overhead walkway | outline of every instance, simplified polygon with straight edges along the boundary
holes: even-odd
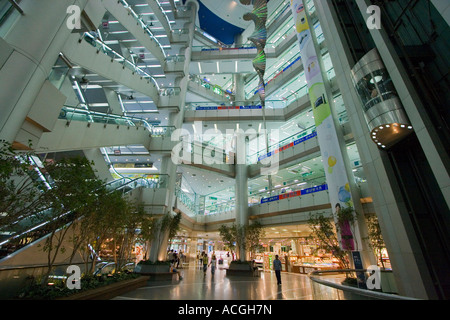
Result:
[[[71,34],[67,40],[62,50],[63,55],[72,63],[85,68],[105,78],[109,79],[150,97],[156,104],[159,99],[159,87],[156,81],[147,73],[117,53],[102,42],[86,32],[84,35],[75,34]]]
[[[266,198],[267,201],[261,200],[255,204],[249,204],[249,216],[250,220],[258,220],[264,225],[287,224],[303,224],[308,222],[311,213],[320,213],[327,217],[331,217],[332,213],[327,186],[323,185],[321,186],[299,189],[291,193],[279,194],[280,190],[273,190],[272,196]],[[236,220],[236,213],[233,205],[229,203],[215,205],[215,208],[201,208],[200,212],[196,211],[195,207],[191,205],[177,193],[178,198],[176,212],[181,212],[183,216],[185,226],[195,231],[208,232],[213,232],[218,230],[221,225],[233,224]]]
[[[269,171],[275,169],[279,170],[313,156],[321,154],[316,131],[314,126],[303,131],[303,132],[292,135],[275,144],[270,145],[268,149],[263,149],[256,153],[247,155],[248,172],[249,178],[253,179],[269,173]],[[219,148],[211,145],[198,143],[190,144],[179,141],[174,146],[172,153],[172,159],[182,165],[195,167],[199,169],[212,171],[233,178],[235,178],[234,153],[226,154]],[[354,138],[348,121],[341,124],[340,130],[342,130],[346,143],[352,142]]]
[[[113,50],[101,41],[88,33],[80,35],[71,33],[62,50],[63,56],[74,65],[78,65],[91,71],[103,77],[150,97],[158,108],[179,111],[180,95],[181,89],[177,87],[161,89],[155,79],[148,73]],[[179,72],[179,68],[184,67],[184,59],[177,57],[173,57],[167,60],[174,72]]]
[[[284,85],[296,77],[304,72],[304,67],[299,54],[296,56],[294,56],[292,61],[288,61],[283,67],[281,65],[282,71],[273,74],[268,76],[265,89],[266,97],[269,97]],[[335,77],[333,67],[327,71],[328,80],[332,81],[331,86],[333,88],[338,88],[337,83],[333,83]],[[252,100],[257,99],[258,95],[256,91],[252,92],[253,93],[249,99]],[[322,56],[329,52],[326,50],[322,50]],[[249,82],[253,80],[249,80]]]
[[[256,47],[248,45],[232,48],[213,48],[207,47],[193,48],[192,59],[193,62],[206,61],[233,60],[237,61],[248,60],[253,60],[257,53]],[[268,43],[265,50],[267,59],[276,59],[298,41],[295,32],[292,32],[281,42],[275,46]]]
[[[166,54],[160,43],[143,21],[141,20],[139,16],[125,0],[102,0],[103,4],[107,11],[108,11],[132,34],[141,45],[148,49],[157,60],[158,60],[162,66],[165,62]],[[162,13],[158,5],[153,5],[156,1],[148,1],[153,2],[151,7],[158,10],[153,12],[158,18]],[[163,26],[170,28],[167,21],[163,19],[160,21]]]
[[[247,162],[249,166],[248,172],[249,178],[255,178],[268,173],[269,167],[281,169],[316,155],[320,155],[320,149],[316,132],[315,127],[311,127],[299,134],[292,135],[276,144],[269,146],[269,153],[265,149],[253,154],[248,155]],[[354,139],[351,129],[348,122],[341,124],[340,130],[342,130],[346,143],[351,143]]]
[[[217,102],[222,103],[228,102],[234,99],[232,94],[225,91],[219,87],[206,81],[197,75],[189,75],[188,87],[188,91],[208,100]]]
[[[166,74],[175,73],[185,76],[183,56],[168,56],[165,52],[164,48],[142,19],[132,8],[126,0],[107,0],[103,2],[106,9],[132,34],[141,45],[148,49],[153,56],[157,59],[163,68]],[[190,39],[188,29],[172,29],[169,20],[160,3],[157,1],[147,1],[152,10],[153,14],[156,16],[166,32],[170,42],[175,44],[184,44],[188,45]],[[117,6],[118,1],[123,6]]]
[[[182,143],[184,142],[178,141],[172,152],[172,161],[184,166],[191,166],[202,170],[206,170],[221,174],[230,177],[235,177],[234,154],[225,154],[224,150],[207,144],[196,141]]]
[[[151,127],[147,127],[143,122],[139,122],[135,119],[124,117],[114,116],[103,114],[79,111],[65,113],[62,109],[62,113],[56,123],[52,131],[43,133],[37,145],[34,150],[38,153],[57,152],[75,150],[86,150],[96,148],[136,144],[142,145],[149,149],[151,138]]]
[[[187,123],[197,121],[226,122],[237,121],[260,121],[263,117],[263,111],[258,101],[249,106],[249,101],[227,101],[212,107],[212,103],[193,103],[186,105],[186,109],[184,116],[184,122]],[[287,121],[311,107],[311,103],[308,94],[305,94],[290,103],[285,107],[281,108],[266,108],[272,103],[270,100],[266,101],[266,107],[264,116],[267,121]],[[333,95],[340,90],[333,78],[331,82]],[[299,89],[298,92],[306,90],[306,86]],[[274,101],[273,104],[279,104],[279,101]]]

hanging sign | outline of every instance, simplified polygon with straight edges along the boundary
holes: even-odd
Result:
[[[353,206],[353,201],[351,196],[348,178],[336,131],[322,74],[318,57],[320,50],[317,50],[312,37],[311,30],[306,13],[303,0],[291,0],[291,7],[300,50],[300,54],[304,68],[310,100],[313,111],[318,141],[322,156],[329,193],[330,201],[332,204],[334,218],[336,218],[336,210],[342,207]],[[348,236],[345,242],[340,241],[342,250],[358,250],[353,241],[348,241]],[[359,232],[356,227],[354,237],[359,237]],[[339,240],[341,240],[341,234],[338,234]],[[357,242],[361,245],[361,240]]]

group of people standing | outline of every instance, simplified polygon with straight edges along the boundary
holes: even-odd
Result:
[[[181,250],[179,255],[178,256],[177,252],[172,249],[168,252],[168,259],[174,268],[179,268],[180,262],[183,262],[184,258],[182,251]]]

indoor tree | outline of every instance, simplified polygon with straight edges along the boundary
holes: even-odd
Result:
[[[258,250],[262,248],[260,241],[264,236],[265,234],[264,229],[262,225],[259,221],[254,221],[253,223],[247,226],[246,227],[246,232],[245,230],[246,238],[246,247],[247,249],[250,253],[250,260],[252,260],[254,255],[257,251]]]
[[[219,233],[222,240],[230,249],[233,252],[236,248],[240,248],[241,244],[249,251],[251,255],[260,247],[260,239],[264,236],[264,232],[263,227],[259,221],[256,221],[251,224],[239,226],[235,224],[229,227],[225,225],[221,225],[219,229]],[[245,260],[245,257],[240,257],[239,255],[239,260]]]
[[[341,269],[349,269],[349,263],[347,255],[347,252],[341,249],[335,229],[334,225],[330,218],[324,217],[321,213],[314,215],[310,215],[308,222],[308,224],[312,231],[312,236],[317,239],[322,247],[327,251],[332,253],[332,255],[338,259]]]
[[[3,140],[0,140],[0,229],[7,227],[13,231],[17,221],[32,217],[48,208],[48,203],[45,197],[47,189],[43,180],[37,178],[37,173],[35,170],[33,162],[31,159],[32,153],[26,152],[19,152],[13,149],[11,144]]]
[[[367,225],[368,229],[368,237],[369,242],[368,243],[374,252],[375,255],[380,262],[383,269],[385,269],[384,262],[382,256],[382,250],[386,248],[386,247],[381,231],[377,216],[375,214],[366,216]]]
[[[52,271],[55,262],[58,255],[66,251],[64,244],[68,239],[69,230],[73,230],[72,226],[82,217],[88,214],[96,203],[98,196],[95,192],[102,187],[103,182],[96,177],[91,164],[86,158],[78,157],[73,158],[64,158],[56,162],[47,163],[45,168],[54,182],[53,187],[46,194],[46,199],[51,205],[51,209],[45,216],[45,224],[48,234],[44,241],[43,249],[47,254],[47,271],[43,278],[42,285],[46,284],[48,278]]]

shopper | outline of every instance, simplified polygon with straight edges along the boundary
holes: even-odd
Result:
[[[277,255],[276,254],[275,259],[273,262],[273,268],[275,272],[277,280],[277,284],[280,285],[281,285],[281,276],[282,264],[280,259],[279,261],[279,256]]]
[[[206,273],[208,265],[208,257],[206,253],[203,253],[203,259],[202,257],[203,265],[203,270],[205,276],[206,274]]]
[[[173,265],[175,269],[175,267],[178,268],[178,255],[176,251],[174,251],[173,256]]]
[[[173,263],[173,257],[174,259],[173,255],[174,251],[173,249],[169,251],[168,256],[168,260],[169,260],[172,265]]]
[[[209,262],[209,266],[211,266],[211,272],[212,276],[214,276],[216,267],[216,261],[217,263],[216,257],[217,256],[213,255],[210,264]]]

